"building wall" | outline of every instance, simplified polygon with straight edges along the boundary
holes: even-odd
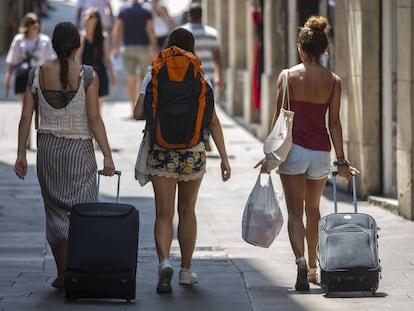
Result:
[[[380,2],[375,0],[336,0],[335,29],[344,31],[335,31],[335,70],[341,78],[343,83],[342,112],[341,116],[344,124],[344,142],[346,146],[346,152],[352,164],[361,170],[358,192],[361,197],[365,197],[369,194],[379,194],[381,190],[381,158],[380,85],[380,11]]]
[[[414,200],[413,196],[414,188],[413,180],[414,166],[413,160],[414,150],[413,140],[414,130],[414,110],[413,106],[414,96],[414,61],[413,57],[414,39],[414,1],[408,1],[398,0],[396,9],[397,31],[397,129],[397,188],[399,208],[399,213],[403,216],[410,219],[414,219]]]
[[[381,20],[381,0],[335,0],[335,34],[333,60],[335,66],[334,71],[338,73],[342,81],[341,113],[345,150],[351,163],[361,171],[358,180],[358,195],[364,199],[371,195],[383,195],[382,182],[383,177],[382,162],[383,153],[382,122],[382,106],[381,85],[382,81]],[[398,202],[398,213],[406,218],[414,220],[414,185],[413,181],[414,171],[413,155],[414,151],[413,137],[414,133],[414,109],[412,104],[414,99],[414,63],[413,59],[414,41],[414,0],[397,0],[395,14],[397,29],[396,57],[397,61],[396,95],[397,118],[398,122],[396,147],[390,144],[389,148],[396,148],[396,171]],[[265,52],[264,56],[265,68],[262,78],[261,108],[258,129],[254,133],[261,139],[265,138],[270,128],[270,122],[274,109],[277,76],[282,68],[288,67],[288,33],[294,23],[290,20],[298,16],[289,12],[289,0],[264,0],[264,38]],[[251,56],[240,42],[251,42],[251,24],[247,20],[249,5],[241,5],[241,1],[231,0],[219,1],[215,0],[216,12],[226,6],[228,20],[227,24],[220,20],[220,29],[229,40],[223,46],[228,47],[227,66],[226,111],[235,116],[243,116],[247,127],[253,122],[249,116],[250,111],[246,107],[252,92],[242,91],[243,85],[240,81],[240,71],[246,77],[252,74],[251,65],[246,58]],[[350,185],[340,181],[339,187],[350,190]]]
[[[31,0],[0,0],[0,54],[7,52],[9,48],[11,42],[14,36],[18,31],[18,29],[21,17],[27,12],[31,11],[33,4]]]

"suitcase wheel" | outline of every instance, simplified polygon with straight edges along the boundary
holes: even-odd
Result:
[[[329,289],[327,285],[321,285],[321,287],[323,294],[327,295],[329,291]]]
[[[65,297],[68,301],[72,302],[76,300],[76,297],[70,294],[66,293],[65,292]]]

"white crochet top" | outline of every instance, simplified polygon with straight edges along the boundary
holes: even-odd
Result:
[[[31,88],[33,93],[35,93],[37,87],[38,101],[38,109],[40,118],[38,129],[38,133],[49,133],[59,137],[75,139],[91,139],[93,136],[88,125],[86,105],[86,100],[84,84],[83,69],[80,74],[81,81],[76,94],[66,107],[59,109],[57,109],[48,104],[39,86],[39,66],[37,66],[35,72],[35,77]]]

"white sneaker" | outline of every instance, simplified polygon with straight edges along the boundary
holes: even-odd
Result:
[[[188,269],[182,268],[181,269],[179,273],[179,284],[186,285],[191,285],[197,283],[198,283],[198,278],[197,274]]]
[[[172,292],[171,281],[173,274],[174,273],[173,268],[168,259],[163,259],[159,266],[159,278],[157,288],[157,292],[160,293],[170,293]]]

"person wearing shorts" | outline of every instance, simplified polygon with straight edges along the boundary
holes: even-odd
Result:
[[[296,144],[293,144],[288,157],[278,168],[276,172],[281,175],[305,175],[307,179],[314,180],[318,180],[326,178],[330,172],[330,153],[326,151],[308,149]]]
[[[146,74],[147,68],[150,65],[151,61],[150,55],[147,46],[134,45],[132,46],[126,46],[122,49],[123,65],[124,71],[127,76],[137,76],[142,77]]]
[[[351,170],[358,171],[349,165],[349,161],[345,160],[340,113],[341,83],[340,78],[322,65],[321,57],[327,49],[329,24],[327,18],[320,16],[312,16],[306,22],[304,27],[300,29],[297,42],[298,51],[302,62],[288,69],[288,89],[291,109],[294,113],[294,120],[292,130],[293,145],[285,162],[281,164],[277,170],[282,182],[288,214],[288,230],[291,246],[296,259],[297,273],[295,287],[297,291],[309,291],[309,282],[318,284],[317,261],[318,224],[320,217],[319,204],[330,170],[330,162],[331,140],[335,150],[337,161],[338,175],[349,180]],[[282,74],[280,72],[277,83],[277,103],[272,123],[272,128],[278,117],[281,107],[287,107],[287,103],[282,101]],[[265,159],[257,164],[261,166],[261,172],[269,174]],[[308,259],[305,258],[305,239],[307,244]],[[306,225],[303,221],[304,212],[306,216]],[[327,123],[329,128],[328,134]]]
[[[113,29],[113,43],[114,45],[112,54],[116,58],[122,53],[124,70],[126,78],[128,94],[131,105],[131,113],[133,114],[137,91],[140,89],[142,79],[146,72],[146,68],[151,64],[151,59],[156,56],[158,48],[157,41],[153,26],[152,14],[141,5],[138,0],[130,0],[130,2],[125,4],[120,8],[118,17],[116,18]]]
[[[181,253],[181,268],[179,274],[179,284],[186,285],[191,285],[198,282],[198,276],[191,268],[192,258],[195,247],[197,232],[197,224],[195,212],[196,203],[203,175],[206,171],[206,152],[204,142],[200,142],[195,146],[189,149],[171,150],[162,148],[155,143],[148,157],[146,170],[152,183],[155,195],[155,201],[156,215],[154,233],[159,262],[157,290],[158,293],[168,293],[172,291],[171,281],[174,271],[169,259],[171,246],[173,238],[173,219],[175,208],[176,191],[178,194],[178,209],[179,222],[177,232]],[[221,173],[223,182],[230,178],[231,171],[225,146],[221,124],[214,109],[209,129],[221,158]],[[175,46],[194,53],[194,38],[190,31],[181,28],[176,28],[170,33],[166,47]],[[138,120],[144,119],[144,100],[147,86],[152,77],[151,71],[144,77],[140,93],[134,111],[134,118]],[[189,88],[189,92],[194,91]]]

